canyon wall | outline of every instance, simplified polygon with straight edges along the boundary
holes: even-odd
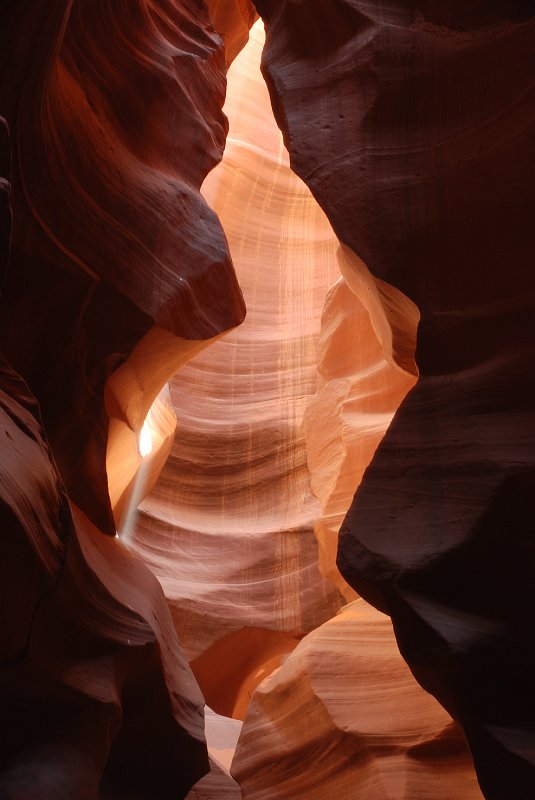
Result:
[[[533,248],[533,191],[525,172],[533,163],[533,21],[528,4],[388,3],[265,0],[256,4],[268,24],[263,66],[275,111],[297,173],[307,182],[341,240],[363,261],[375,278],[388,283],[413,301],[421,313],[415,356],[420,378],[400,408],[365,475],[342,529],[338,564],[347,581],[370,602],[392,616],[398,642],[416,677],[461,723],[468,738],[485,796],[492,798],[528,797],[535,788],[535,771],[532,756],[535,717],[530,688],[533,659],[532,589],[535,575],[532,540],[533,518],[533,287],[531,263]],[[406,364],[405,329],[396,313],[387,312],[392,333],[392,361]]]
[[[524,800],[535,790],[531,678],[533,655],[533,303],[531,270],[533,195],[526,175],[533,162],[532,94],[533,28],[528,3],[368,3],[363,0],[256,0],[163,0],[23,0],[0,9],[0,517],[2,524],[0,642],[4,734],[0,748],[0,794],[14,800],[114,800],[347,798],[479,800]],[[259,13],[267,23],[263,67],[278,130],[258,70],[262,29],[248,31]],[[153,452],[142,454],[139,435],[149,414]],[[230,131],[223,110],[227,68],[233,69],[227,101]]]
[[[125,407],[136,390],[147,410],[162,384],[178,367],[176,352],[182,340],[206,340],[241,322],[245,311],[220,224],[198,191],[206,174],[222,156],[227,125],[221,110],[225,88],[224,50],[201,0],[104,2],[55,0],[52,4],[21,2],[2,12],[2,80],[0,108],[10,127],[13,144],[13,246],[10,270],[3,288],[0,322],[1,347],[9,361],[28,382],[39,401],[49,441],[70,496],[103,531],[115,533],[108,496],[105,463],[109,414],[140,428],[145,414],[133,414]],[[104,384],[138,346],[142,362],[159,360],[150,346],[156,325],[163,339],[159,349],[170,363],[160,365],[160,383],[146,393],[143,373],[125,399],[112,391],[104,409]],[[21,333],[19,320],[27,320]]]
[[[332,617],[335,607],[313,570],[315,554],[310,535],[314,521],[322,553],[320,567],[344,590],[348,590],[336,570],[332,541],[353,494],[399,403],[415,381],[415,363],[407,356],[403,367],[385,356],[389,340],[384,307],[395,309],[403,322],[407,354],[414,345],[418,311],[409,300],[385,284],[370,288],[361,260],[341,245],[311,196],[288,169],[287,156],[271,119],[257,67],[262,36],[255,26],[248,45],[231,67],[226,105],[230,127],[224,159],[203,185],[203,192],[222,220],[249,312],[244,325],[190,361],[171,381],[171,393],[178,422],[172,454],[155,488],[142,505],[139,521],[128,544],[158,574],[171,605],[174,620],[208,704],[218,712],[220,727],[245,717],[231,769],[244,798],[353,796],[358,790],[382,798],[424,797],[431,784],[436,798],[481,797],[464,738],[447,713],[418,687],[401,659],[387,621],[371,611]],[[193,791],[231,792],[214,755],[215,769]],[[339,687],[336,704],[345,706],[345,721],[325,722],[320,708]],[[323,502],[325,513],[314,503],[307,485],[302,422],[305,408],[310,485]],[[371,745],[354,735],[362,725],[370,742],[384,737],[384,724],[391,732],[371,759],[363,757]],[[319,700],[305,701],[319,669],[324,687]],[[404,676],[401,689],[390,693],[385,682],[387,673]],[[390,751],[404,742],[408,756],[391,757]],[[303,648],[309,655],[298,670],[294,666]],[[402,722],[410,708],[415,721],[412,729]],[[299,641],[322,618],[331,620]],[[287,527],[291,519],[300,519],[300,530]],[[367,704],[375,706],[375,716],[361,711]],[[363,636],[362,661],[354,654]],[[390,727],[393,714],[400,718],[399,728]]]
[[[12,798],[168,798],[182,796],[209,769],[203,727],[204,701],[179,644],[162,589],[150,571],[117,540],[108,487],[116,489],[124,476],[106,472],[106,454],[113,466],[116,445],[130,456],[146,413],[163,383],[192,353],[243,319],[244,307],[220,223],[198,192],[201,182],[223,151],[227,124],[221,109],[225,90],[225,52],[203,2],[93,2],[58,0],[53,2],[4,4],[0,12],[1,74],[0,182],[1,248],[0,348],[2,359],[2,480],[0,499],[2,522],[2,682],[3,733],[0,751],[0,795]]]
[[[316,345],[324,296],[338,275],[337,241],[326,218],[302,182],[291,171],[259,68],[264,32],[256,25],[250,42],[231,67],[225,109],[231,123],[224,158],[203,184],[202,193],[221,219],[248,309],[245,323],[189,361],[170,381],[171,396],[178,422],[172,452],[153,492],[142,504],[142,511],[128,545],[148,564],[162,582],[183,646],[202,676],[215,668],[214,680],[228,694],[240,681],[233,671],[259,672],[264,663],[294,647],[299,638],[336,613],[342,601],[334,585],[322,578],[317,567],[317,545],[312,531],[320,509],[311,491],[302,423],[305,406],[316,389]],[[208,703],[217,711],[229,708],[230,699],[216,698],[215,687],[202,680]]]
[[[0,436],[3,444],[0,465],[1,578],[0,647],[2,742],[0,749],[0,796],[28,800],[68,798],[173,797],[186,791],[208,768],[203,729],[203,699],[179,645],[161,587],[147,568],[127,552],[117,539],[103,535],[79,509],[71,505],[46,438],[37,401],[25,382],[0,356]],[[11,233],[11,218],[9,176],[10,151],[7,127],[2,123],[1,157],[2,177],[1,236],[2,280],[8,268]]]
[[[232,773],[240,783],[244,800],[270,800],[275,797],[287,800],[325,800],[332,797],[348,800],[364,796],[368,800],[455,800],[482,800],[469,752],[460,729],[437,701],[417,684],[399,653],[390,620],[367,604],[362,598],[342,608],[340,613],[303,639],[279,670],[262,683],[251,700],[232,765]]]

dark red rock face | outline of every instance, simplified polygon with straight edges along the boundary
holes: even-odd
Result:
[[[2,295],[0,337],[2,350],[37,395],[55,458],[72,497],[103,530],[115,532],[107,499],[105,460],[107,424],[102,402],[105,381],[154,323],[188,339],[208,339],[242,320],[244,310],[221,225],[197,191],[208,170],[221,158],[227,125],[221,110],[225,86],[224,50],[201,0],[102,2],[98,1],[18,3],[2,13],[0,40],[3,79],[0,89],[0,111],[8,120],[14,145],[13,190],[14,227],[12,263]]]
[[[0,706],[3,710],[0,755],[0,796],[23,800],[158,798],[164,800],[181,797],[209,770],[203,727],[204,700],[182,653],[161,587],[149,570],[107,533],[113,533],[105,468],[107,421],[103,406],[104,383],[155,321],[183,337],[204,338],[240,321],[244,307],[219,223],[197,192],[204,175],[220,156],[226,125],[221,109],[224,85],[222,42],[213,34],[202,3],[18,3],[0,12],[1,67],[0,108],[10,127],[0,117],[0,445],[0,581]],[[183,155],[172,134],[180,119],[190,133],[178,140],[187,151],[200,148],[194,160]],[[87,514],[70,503],[75,497]]]
[[[181,651],[161,588],[151,573],[116,541],[98,531],[82,512],[72,508],[48,448],[36,398],[0,354],[0,578],[2,597],[0,608],[0,706],[2,710],[2,732],[0,750],[0,797],[24,800],[150,798],[165,800],[183,795],[209,768],[203,737],[203,699]],[[10,250],[9,137],[1,119],[0,158],[0,237],[1,275],[5,273]]]
[[[527,3],[380,3],[316,0],[305,3],[288,1],[256,3],[268,22],[264,68],[276,114],[291,153],[293,167],[309,185],[342,240],[364,260],[374,275],[398,288],[417,304],[421,313],[416,356],[420,381],[403,403],[364,478],[342,530],[338,563],[346,579],[369,601],[392,615],[400,647],[418,680],[462,723],[474,756],[482,788],[489,799],[525,798],[535,793],[533,667],[535,652],[533,617],[535,554],[533,547],[534,418],[533,255],[533,25]]]
[[[11,244],[11,238],[12,216],[10,202],[11,151],[7,124],[4,118],[0,117],[0,287],[2,287],[6,276]]]
[[[0,752],[0,796],[12,798],[111,798],[129,796],[163,798],[182,796],[208,769],[203,739],[203,699],[180,650],[161,588],[150,572],[114,540],[101,535],[80,511],[74,515],[50,457],[38,417],[37,404],[20,378],[3,362],[0,371],[0,430],[3,441],[0,499],[2,605],[1,609],[0,696],[4,732]]]
[[[535,646],[532,617],[535,556],[533,545],[534,450],[533,231],[533,28],[527,4],[402,3],[326,2],[297,3],[289,1],[257,4],[268,20],[264,70],[295,168],[312,189],[342,240],[363,257],[373,274],[397,287],[416,302],[422,314],[416,356],[421,378],[399,410],[364,479],[342,529],[338,563],[345,577],[365,598],[392,616],[400,646],[418,680],[438,697],[463,726],[471,746],[483,791],[488,798],[525,798],[535,793],[533,669]]]

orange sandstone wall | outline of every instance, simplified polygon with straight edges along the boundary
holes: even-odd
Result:
[[[527,3],[366,3],[359,0],[257,0],[268,29],[262,65],[292,167],[268,111],[264,86],[246,61],[259,58],[260,38],[238,57],[257,12],[248,0],[21,0],[0,10],[0,175],[0,343],[1,697],[5,730],[0,756],[0,793],[16,800],[228,798],[376,798],[480,797],[463,737],[446,712],[416,684],[399,655],[387,617],[358,600],[334,614],[356,592],[392,617],[394,633],[413,674],[461,724],[470,746],[484,795],[492,800],[524,800],[534,792],[532,672],[533,476],[532,196],[526,176],[533,156],[530,136],[532,23]],[[137,436],[155,396],[179,367],[170,389],[177,420],[161,411],[161,447],[145,465],[149,489],[169,448],[171,457],[125,540],[113,536],[131,497],[138,467]],[[202,183],[223,154],[228,124],[222,111],[227,67],[232,61],[240,79],[228,99],[231,128],[224,162]],[[343,516],[362,477],[342,532],[336,569],[336,536]],[[249,308],[248,322],[218,341],[243,320],[245,308],[230,252]]]

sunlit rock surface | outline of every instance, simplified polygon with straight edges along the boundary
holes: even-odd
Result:
[[[215,29],[221,35],[225,48],[226,61],[228,66],[248,41],[249,31],[253,23],[258,16],[252,0],[206,0]]]
[[[373,304],[363,305],[367,299],[355,272],[357,259],[341,249],[339,254],[340,264],[346,279],[340,278],[326,297],[318,346],[318,392],[307,405],[304,422],[312,489],[322,503],[322,512],[315,528],[320,549],[319,560],[321,572],[335,582],[348,600],[355,598],[355,592],[342,578],[336,566],[339,528],[365,471],[396,410],[416,379],[412,373],[402,369],[395,363],[386,359],[378,324],[372,325],[377,318]],[[414,339],[418,314],[406,299],[395,298],[407,307],[407,337]]]
[[[240,787],[230,774],[230,767],[234,755],[242,724],[239,720],[232,719],[217,714],[207,706],[205,710],[205,729],[210,761],[210,772],[205,776],[193,787],[185,800],[243,800]]]
[[[486,797],[498,800],[529,797],[535,793],[535,708],[531,691],[534,653],[533,596],[535,561],[533,552],[534,406],[533,181],[526,178],[526,165],[533,164],[533,10],[524,1],[507,4],[385,3],[314,0],[306,3],[259,1],[256,5],[268,20],[264,70],[294,166],[319,200],[340,239],[363,261],[375,277],[391,285],[415,303],[421,315],[415,354],[420,380],[403,403],[365,475],[343,529],[339,564],[346,579],[367,599],[392,615],[400,647],[419,681],[440,699],[465,728]],[[403,365],[396,321],[391,315],[394,360]]]
[[[107,415],[103,406],[104,384],[155,324],[176,339],[208,339],[241,322],[244,311],[221,226],[197,190],[207,173],[222,156],[227,124],[221,110],[225,88],[225,63],[222,42],[212,28],[206,7],[198,0],[133,0],[127,3],[60,0],[54,3],[18,3],[2,9],[0,111],[10,125],[13,143],[13,199],[14,221],[12,266],[3,289],[0,311],[0,344],[13,366],[23,375],[38,398],[54,456],[71,496],[103,531],[115,532],[108,499],[105,466]],[[167,377],[178,367],[171,358]],[[161,385],[147,401],[147,409]]]
[[[262,42],[262,26],[253,28],[251,43],[232,64],[226,110],[231,122],[225,157],[204,184],[203,193],[222,221],[248,309],[244,324],[185,365],[171,381],[171,394],[178,422],[173,451],[153,492],[145,502],[130,544],[160,579],[170,604],[179,636],[190,658],[199,658],[215,643],[244,628],[232,658],[230,640],[226,659],[214,658],[212,672],[225,674],[228,695],[221,706],[207,684],[211,707],[223,713],[242,704],[238,697],[252,690],[247,674],[262,673],[262,659],[272,664],[304,634],[333,615],[341,603],[335,586],[321,577],[317,564],[317,545],[312,529],[321,509],[310,488],[302,421],[306,404],[316,390],[316,350],[322,307],[327,290],[339,274],[337,258],[338,243],[326,218],[300,180],[291,172],[258,67]],[[253,630],[266,629],[266,646]],[[230,685],[239,684],[231,698]]]
[[[328,798],[380,800],[482,800],[470,756],[462,733],[439,703],[418,685],[399,653],[389,618],[359,599],[347,606],[335,617],[304,638],[282,666],[257,689],[248,709],[231,771],[240,784],[244,800],[324,800]]]

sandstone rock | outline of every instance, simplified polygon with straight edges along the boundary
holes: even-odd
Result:
[[[21,1],[0,10],[0,112],[11,128],[14,157],[12,182],[7,128],[0,117],[0,351],[0,494],[2,603],[0,609],[0,699],[4,734],[0,748],[0,795],[15,800],[157,800],[241,797],[228,771],[240,722],[252,694],[233,769],[248,798],[430,798],[480,798],[461,734],[444,710],[419,688],[400,659],[387,619],[360,600],[326,623],[342,602],[328,575],[348,597],[354,596],[334,566],[334,538],[350,495],[364,476],[342,531],[339,565],[352,587],[393,618],[396,636],[415,676],[462,724],[489,800],[527,800],[535,791],[533,668],[533,386],[532,193],[525,176],[534,157],[530,129],[533,31],[528,4],[370,3],[359,0],[256,0],[269,30],[263,66],[292,164],[330,219],[295,175],[270,114],[263,85],[245,62],[259,57],[260,39],[233,64],[238,80],[227,101],[231,127],[224,164],[198,189],[222,154],[227,126],[222,110],[226,70],[247,37],[256,13],[248,0],[57,0]],[[154,398],[179,366],[170,391],[179,422],[169,461],[133,532],[128,511],[151,486],[171,445],[175,413]],[[221,217],[250,308],[250,323],[213,344],[243,319],[244,308],[222,227],[209,206]],[[155,433],[152,455],[141,458],[138,436],[149,413]],[[203,740],[203,702],[186,656],[217,713],[207,711],[209,762]],[[154,570],[168,593],[171,615],[157,580],[125,546],[126,541]],[[419,373],[380,445],[378,440]],[[111,537],[118,525],[129,539]],[[320,575],[314,529],[321,547]]]
[[[66,503],[53,466],[48,457],[47,447],[35,416],[38,412],[37,403],[19,378],[2,358],[0,365],[0,431],[2,446],[2,458],[0,462],[2,547],[1,576],[3,601],[0,607],[0,658],[2,662],[16,661],[23,653],[27,643],[36,609],[43,596],[52,589],[60,574],[64,557],[64,543],[59,523]],[[11,601],[18,596],[17,604]]]
[[[185,800],[242,800],[242,795],[238,783],[231,778],[216,762],[210,760],[210,772],[198,782],[195,785],[188,794]]]
[[[339,529],[356,489],[399,405],[416,380],[415,376],[385,357],[385,345],[381,341],[380,315],[368,298],[356,271],[356,257],[341,247],[339,258],[345,280],[341,277],[328,294],[323,312],[321,332],[318,345],[318,392],[307,405],[304,421],[312,489],[322,504],[322,513],[314,527],[320,548],[319,561],[321,572],[335,582],[348,601],[355,598],[355,592],[340,575],[336,565]],[[407,321],[407,338],[414,340],[418,312],[413,307]],[[408,305],[408,301],[400,298],[399,305]]]
[[[203,700],[179,646],[161,588],[150,572],[115,539],[103,536],[79,510],[72,511],[66,492],[58,475],[41,423],[39,405],[23,380],[0,355],[0,521],[1,525],[0,686],[3,731],[0,749],[0,796],[14,800],[55,800],[59,797],[143,800],[181,796],[208,768],[203,732]],[[9,172],[10,154],[6,126],[0,126],[0,250],[2,279],[7,272],[10,240]]]
[[[253,697],[244,722],[231,772],[239,782],[244,800],[326,800],[331,797],[349,800],[362,796],[370,800],[448,800],[461,797],[465,800],[482,800],[468,750],[461,732],[444,709],[417,684],[399,653],[389,619],[359,599],[342,609],[337,616],[306,636],[281,667],[261,684]]]
[[[248,692],[250,673],[262,669],[261,656],[270,662],[298,638],[330,617],[340,606],[340,597],[334,586],[319,575],[313,527],[320,508],[310,489],[302,422],[306,403],[316,390],[316,343],[325,293],[338,274],[336,237],[313,198],[289,167],[258,68],[263,28],[253,28],[251,42],[231,66],[226,110],[231,122],[225,157],[203,185],[203,192],[222,220],[249,311],[245,323],[189,361],[169,383],[178,423],[172,453],[151,495],[145,500],[130,546],[158,576],[168,599],[180,639],[190,659],[199,659],[215,642],[239,644],[240,652],[230,661],[204,659],[215,680],[207,680],[204,667],[201,677],[213,709],[228,715]],[[218,700],[213,685],[227,686],[228,692]],[[264,648],[257,629],[267,630]],[[286,634],[275,644],[275,632]],[[232,668],[241,671],[231,679]]]
[[[11,151],[8,128],[5,119],[0,116],[0,271],[0,287],[3,283],[6,275],[11,244],[11,239],[12,217],[10,199],[11,157]]]
[[[251,0],[206,0],[215,29],[222,37],[225,47],[226,61],[228,66],[242,49],[248,40],[249,31],[258,15]]]
[[[0,111],[10,124],[16,154],[13,183],[14,230],[12,267],[5,283],[0,310],[0,343],[10,362],[25,378],[38,399],[53,453],[70,494],[102,530],[115,533],[107,492],[105,465],[107,418],[102,402],[106,381],[155,324],[181,339],[208,339],[241,322],[244,310],[221,226],[198,192],[202,179],[222,154],[227,123],[222,113],[225,65],[221,40],[213,31],[205,5],[197,0],[102,2],[96,12],[92,0],[54,2],[22,3],[2,12],[2,74],[10,77],[0,86]],[[163,381],[146,403],[149,407]],[[27,320],[22,333],[19,320]],[[177,366],[170,364],[168,378]]]
[[[281,664],[289,653],[295,648],[299,641],[299,635],[255,627],[244,627],[220,638],[199,656],[190,662],[191,667],[207,702],[221,715],[238,720],[243,720],[251,698],[258,685]]]
[[[533,248],[533,193],[525,165],[534,163],[530,90],[533,72],[533,24],[527,3],[497,4],[372,4],[358,1],[265,2],[256,3],[268,22],[264,67],[273,103],[296,169],[320,202],[342,242],[354,251],[375,277],[391,285],[417,305],[421,315],[415,352],[420,381],[403,403],[365,475],[343,529],[339,562],[343,575],[361,595],[392,615],[399,643],[416,676],[465,727],[485,796],[497,800],[531,797],[535,790],[533,756],[535,710],[530,689],[533,658],[532,590],[535,574],[531,532],[533,527],[533,283],[530,265]],[[400,364],[396,321],[386,314],[392,328],[393,358]]]
[[[241,728],[241,722],[216,714],[207,706],[205,710],[207,744],[210,757],[210,773],[204,777],[193,787],[185,800],[242,800],[241,790],[236,782],[231,776],[229,770]]]
[[[0,752],[0,796],[16,800],[48,800],[56,797],[166,799],[182,794],[208,769],[203,733],[203,701],[177,640],[161,588],[151,573],[116,540],[102,535],[78,509],[73,512],[50,457],[38,416],[38,407],[24,383],[4,362],[0,372],[0,432],[2,439],[0,514],[2,525],[2,600],[0,620],[0,698],[4,730]]]

